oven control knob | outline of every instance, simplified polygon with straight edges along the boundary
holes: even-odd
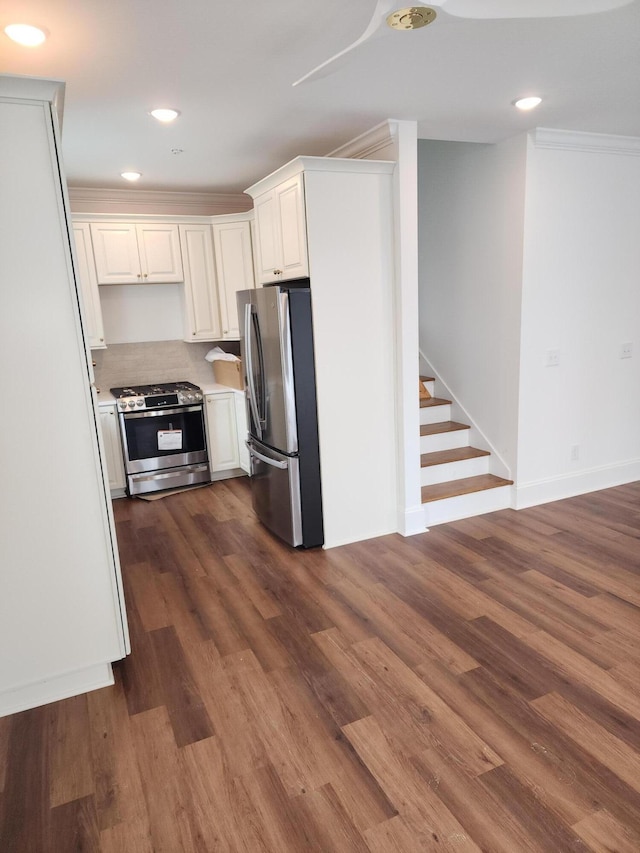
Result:
[[[127,403],[128,407],[130,408],[134,408],[135,406],[135,401],[133,400],[129,400]]]
[[[136,406],[139,407],[143,407],[144,405],[144,400],[142,399],[137,399],[136,402]]]
[[[202,399],[202,395],[200,392],[196,392],[195,395],[195,400],[197,401],[201,401]]]
[[[126,401],[120,400],[119,403],[119,408],[121,409],[125,409],[126,407]]]
[[[194,395],[190,393],[187,396],[188,401],[190,401],[190,402],[194,400]]]

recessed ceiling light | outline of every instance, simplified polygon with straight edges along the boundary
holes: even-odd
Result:
[[[4,28],[4,31],[9,38],[18,43],[24,46],[33,47],[38,46],[46,40],[47,34],[45,30],[26,24],[10,24]]]
[[[137,181],[141,177],[141,173],[134,171],[126,171],[121,173],[121,177],[129,181],[133,182]]]
[[[159,121],[164,123],[168,123],[173,121],[181,114],[177,110],[169,108],[158,108],[151,111],[150,115],[157,119]]]
[[[521,98],[515,101],[514,104],[518,109],[525,111],[533,109],[541,103],[542,99],[537,96],[532,96],[528,97]]]

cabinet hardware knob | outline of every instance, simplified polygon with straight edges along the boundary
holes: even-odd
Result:
[[[274,275],[280,275],[282,274],[282,270],[276,269],[273,272]]]
[[[96,362],[94,361],[92,361],[92,367],[95,367],[96,366]]]
[[[143,277],[146,278],[148,277],[148,274],[145,273]]]
[[[141,274],[139,272],[137,275],[137,278],[141,278]]]
[[[104,338],[102,336],[100,339],[100,342],[104,342]]]
[[[194,335],[195,337],[196,333],[195,330],[194,332],[193,330],[192,335]]]

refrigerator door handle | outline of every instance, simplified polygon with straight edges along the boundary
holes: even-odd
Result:
[[[284,470],[288,468],[288,462],[273,459],[266,456],[257,451],[251,443],[249,441],[245,442],[250,454],[254,456],[263,462],[273,467]]]
[[[254,378],[251,336],[253,307],[251,302],[245,303],[245,325],[246,359],[247,363],[246,367],[247,383],[247,395],[258,437],[262,438],[262,427],[257,405]]]

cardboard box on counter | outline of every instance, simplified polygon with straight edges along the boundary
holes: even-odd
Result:
[[[235,361],[216,360],[212,363],[214,373],[215,381],[220,384],[228,386],[235,389],[242,390],[244,389],[242,364],[241,360]]]

